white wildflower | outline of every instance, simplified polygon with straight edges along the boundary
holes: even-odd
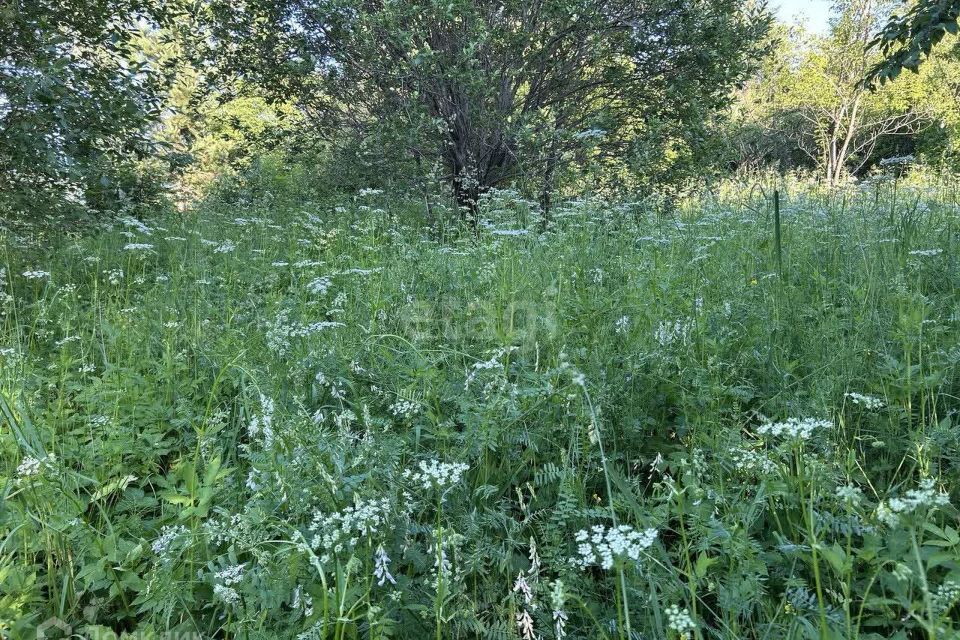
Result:
[[[324,277],[320,277],[313,280],[307,284],[307,290],[311,293],[318,295],[325,296],[332,284],[331,278],[325,276]]]
[[[121,269],[112,269],[110,270],[104,271],[104,275],[106,276],[109,283],[113,285],[119,285],[123,279],[124,275],[124,271]]]
[[[696,626],[687,608],[681,609],[676,605],[671,605],[666,608],[665,613],[667,620],[667,627],[682,635],[694,631]]]
[[[216,584],[213,588],[213,595],[228,605],[234,605],[238,603],[240,599],[239,593],[231,587],[220,584]]]
[[[874,410],[882,408],[885,404],[882,399],[867,395],[860,394],[855,392],[849,392],[844,395],[851,400],[854,404],[861,406],[869,410]]]
[[[459,483],[463,475],[469,468],[468,464],[458,463],[446,463],[435,460],[421,461],[418,464],[419,471],[407,469],[403,472],[403,476],[423,485],[425,489],[435,488],[441,490]]]
[[[618,334],[624,334],[629,330],[630,320],[629,316],[624,315],[618,319],[615,323],[615,332]]]
[[[374,559],[375,563],[374,572],[374,577],[378,579],[377,586],[384,586],[387,581],[396,586],[396,581],[389,571],[389,567],[390,559],[381,544],[376,550]]]
[[[167,525],[161,529],[160,535],[152,544],[152,549],[155,554],[162,557],[166,556],[174,544],[179,538],[187,533],[186,527],[182,525],[173,526]]]
[[[517,578],[513,586],[513,592],[522,594],[525,605],[530,606],[533,604],[533,592],[523,573],[519,573]]]
[[[661,321],[656,330],[654,336],[658,343],[663,347],[667,347],[676,344],[681,344],[686,342],[693,322],[686,320],[677,320],[675,321]]]
[[[326,562],[334,555],[354,546],[361,537],[374,535],[385,525],[390,509],[389,499],[372,499],[370,500],[358,500],[355,505],[349,506],[340,512],[326,514],[321,512],[316,512],[309,529],[314,535],[311,546],[324,552],[321,561]]]
[[[215,578],[221,581],[228,586],[236,585],[242,581],[245,564],[237,564],[239,565],[230,566],[215,574]]]
[[[388,408],[392,415],[406,419],[411,419],[420,413],[421,409],[420,405],[412,401],[401,399],[390,405]]]
[[[627,524],[609,528],[602,525],[596,525],[588,529],[580,530],[574,535],[577,545],[578,557],[572,560],[573,564],[582,568],[598,564],[602,568],[608,570],[614,566],[615,561],[625,559],[638,560],[642,552],[650,547],[657,537],[657,531],[651,527],[640,532]]]
[[[564,609],[565,603],[565,591],[563,581],[557,580],[554,585],[551,595],[552,616],[554,623],[554,632],[557,640],[562,640],[567,636],[565,628],[568,620],[568,615]]]
[[[520,635],[523,640],[535,640],[536,638],[533,622],[529,612],[525,609],[516,614],[517,625]]]
[[[960,599],[960,583],[953,580],[947,580],[937,588],[932,601],[933,607],[941,615],[950,610]]]
[[[854,506],[858,505],[862,501],[863,495],[862,490],[858,487],[849,484],[843,486],[837,487],[835,494],[837,498],[846,503],[849,503]]]
[[[757,451],[749,449],[731,451],[731,457],[738,472],[746,474],[761,475],[771,475],[777,472],[777,465],[775,461],[770,459],[764,452]]]
[[[810,438],[814,430],[834,427],[831,421],[809,418],[789,418],[782,422],[765,424],[757,428],[757,433],[771,436],[805,440]]]
[[[259,393],[261,410],[259,414],[254,416],[249,422],[247,428],[249,436],[253,439],[260,441],[264,449],[271,449],[274,439],[274,433],[272,428],[275,405],[273,400]]]
[[[934,488],[934,481],[929,478],[920,481],[918,489],[908,490],[901,498],[891,498],[877,506],[877,518],[889,526],[896,526],[900,520],[900,516],[907,515],[924,508],[935,509],[939,507],[949,505],[949,496],[945,493]]]
[[[23,458],[17,469],[17,474],[19,478],[24,478],[34,476],[39,474],[41,470],[42,462],[41,460],[28,456],[28,457]]]

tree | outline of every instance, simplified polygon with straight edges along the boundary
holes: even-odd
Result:
[[[864,82],[869,85],[882,84],[897,78],[904,68],[917,72],[922,62],[930,56],[931,50],[948,34],[958,34],[958,19],[960,19],[960,0],[918,0],[904,12],[892,15],[885,26],[870,44],[871,47],[879,50],[883,58],[872,67]]]
[[[752,111],[753,121],[767,131],[767,135],[787,140],[810,159],[829,184],[837,184],[847,173],[858,174],[874,159],[874,151],[883,140],[896,136],[914,136],[932,121],[932,114],[925,97],[925,87],[914,79],[904,79],[873,92],[862,81],[879,56],[867,48],[883,18],[886,9],[876,0],[844,0],[835,4],[836,14],[828,37],[795,38],[776,72],[755,81],[744,99],[760,103]]]
[[[83,205],[102,203],[107,194],[120,195],[124,185],[115,183],[117,164],[151,152],[146,134],[150,124],[158,119],[163,74],[130,45],[140,32],[164,21],[172,10],[161,0],[92,0],[80,3],[64,0],[6,0],[0,4],[0,199],[15,211],[36,208],[38,198],[49,196],[54,207],[71,201]]]
[[[631,137],[650,132],[665,122],[688,123],[727,104],[731,88],[743,78],[769,20],[763,6],[744,0],[445,0],[321,0],[261,0],[236,13],[227,2],[216,3],[219,58],[247,75],[256,67],[270,72],[261,82],[278,87],[286,95],[295,90],[309,113],[324,119],[326,131],[339,136],[347,126],[362,139],[392,130],[393,144],[422,166],[439,159],[457,202],[465,213],[474,213],[479,196],[489,188],[520,179],[537,184],[542,205],[548,210],[558,171],[590,148],[597,154],[613,154],[629,146]],[[222,45],[228,41],[244,43],[231,49]]]

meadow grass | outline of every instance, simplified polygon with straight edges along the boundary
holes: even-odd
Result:
[[[300,202],[294,194],[212,199],[190,215],[126,219],[85,234],[41,227],[7,232],[0,344],[0,633],[15,638],[37,638],[37,627],[54,616],[85,637],[364,638],[956,638],[960,629],[960,527],[955,506],[960,476],[958,397],[960,270],[955,247],[960,210],[945,191],[880,183],[828,193],[793,185],[783,191],[777,234],[770,194],[742,189],[687,202],[676,215],[656,215],[643,205],[581,200],[562,205],[544,234],[531,205],[505,192],[488,199],[477,234],[452,227],[438,236],[418,225],[417,205],[378,192]]]

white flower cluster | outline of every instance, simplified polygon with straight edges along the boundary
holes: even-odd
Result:
[[[356,545],[359,541],[360,537],[374,535],[385,523],[390,510],[389,499],[372,499],[370,500],[358,500],[356,504],[345,508],[342,512],[327,514],[316,512],[309,529],[314,535],[310,545],[325,552],[321,557],[321,562],[328,562],[333,554],[337,554]]]
[[[629,316],[624,315],[618,319],[615,323],[615,332],[618,334],[625,334],[629,330],[630,320]]]
[[[414,417],[420,413],[421,409],[420,405],[415,402],[401,399],[389,406],[389,411],[396,417],[401,417],[405,419],[409,419]]]
[[[480,361],[473,364],[465,382],[465,390],[469,388],[470,383],[474,380],[481,371],[502,368],[503,364],[501,360],[504,356],[518,350],[517,346],[510,346],[496,349],[492,353],[490,359],[484,361]]]
[[[731,452],[731,457],[737,471],[745,474],[766,475],[774,474],[777,470],[777,464],[764,453],[750,449],[736,450]]]
[[[104,271],[104,275],[106,276],[109,283],[113,285],[118,285],[122,280],[124,276],[124,271],[121,269],[112,269],[110,270]]]
[[[174,526],[166,525],[161,530],[161,534],[152,544],[152,549],[155,554],[159,556],[166,556],[169,551],[178,538],[186,534],[187,530],[185,526],[181,525]]]
[[[860,394],[855,392],[849,392],[844,395],[851,400],[855,404],[863,407],[869,410],[874,410],[882,408],[885,404],[882,399],[867,395]]]
[[[661,321],[658,326],[655,332],[655,338],[662,347],[666,347],[676,343],[682,343],[686,342],[692,323],[688,320],[678,320],[673,322],[667,321]]]
[[[307,284],[307,290],[311,293],[317,295],[325,296],[332,284],[331,277],[324,276],[315,279]]]
[[[242,581],[245,564],[237,564],[239,565],[230,566],[215,574],[215,578],[221,581],[228,586],[232,586],[241,582]]]
[[[154,245],[147,243],[127,243],[123,248],[123,250],[128,251],[150,251],[154,249]]]
[[[463,475],[469,468],[468,464],[460,463],[446,463],[435,460],[421,461],[418,464],[419,471],[407,469],[403,473],[403,477],[423,485],[425,489],[435,488],[441,490],[459,483]]]
[[[28,279],[45,279],[50,277],[50,273],[46,271],[40,270],[30,270],[22,272],[22,276]]]
[[[909,490],[900,498],[891,498],[885,503],[881,503],[877,509],[877,517],[888,526],[896,526],[899,522],[901,515],[906,515],[925,507],[934,509],[941,506],[949,505],[949,498],[947,494],[934,488],[934,481],[928,478],[920,481],[918,489]]]
[[[846,503],[849,503],[854,506],[858,505],[862,501],[863,493],[861,489],[853,485],[846,485],[837,487],[835,494],[837,498]]]
[[[260,415],[256,415],[252,417],[247,426],[248,433],[251,439],[260,441],[264,449],[268,449],[272,448],[274,437],[274,433],[272,427],[272,423],[275,405],[272,399],[260,394],[260,398],[261,410]]]
[[[342,327],[346,326],[343,322],[321,321],[298,327],[291,328],[290,335],[296,337],[305,337],[322,331],[331,328]]]
[[[756,429],[759,434],[792,439],[800,439],[804,440],[809,439],[814,430],[821,428],[829,428],[833,427],[833,423],[829,421],[811,418],[789,418],[782,422],[765,424]]]
[[[228,605],[234,605],[238,603],[240,599],[240,595],[234,588],[221,584],[215,584],[213,590],[214,596],[216,597]]]
[[[231,241],[227,240],[221,243],[214,248],[214,253],[218,253],[223,254],[232,252],[237,248],[236,244]]]
[[[641,532],[626,524],[608,528],[602,525],[596,525],[588,529],[580,530],[575,535],[579,557],[573,560],[574,565],[583,568],[595,565],[607,570],[613,567],[615,560],[626,557],[632,560],[638,560],[642,551],[650,547],[657,537],[657,531],[651,527]]]
[[[679,634],[685,634],[691,632],[695,629],[695,624],[687,608],[682,609],[677,605],[673,604],[666,608],[665,613],[667,620],[667,626]]]
[[[933,599],[933,605],[936,611],[942,615],[952,608],[960,599],[960,584],[952,580],[947,580],[938,587]]]
[[[912,256],[923,257],[933,257],[941,254],[943,250],[939,248],[933,249],[925,249],[911,250],[908,254]]]
[[[202,526],[212,545],[220,545],[225,543],[234,541],[242,531],[244,524],[241,514],[232,514],[229,518],[225,516],[221,519],[209,519],[204,522]]]
[[[28,456],[23,458],[17,469],[17,474],[19,478],[24,478],[34,476],[40,473],[42,464],[41,460]]]

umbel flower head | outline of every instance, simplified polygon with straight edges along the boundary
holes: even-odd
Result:
[[[428,489],[434,488],[442,490],[459,483],[464,473],[469,469],[468,465],[461,463],[446,463],[435,460],[418,462],[418,470],[407,469],[403,473],[404,478],[410,479]]]
[[[767,435],[789,439],[797,439],[804,440],[809,439],[813,432],[817,429],[833,428],[833,423],[829,421],[825,420],[810,418],[789,418],[782,422],[764,424],[756,429],[758,434]]]
[[[949,497],[946,493],[940,491],[935,488],[933,479],[928,478],[920,481],[918,489],[908,490],[901,498],[891,498],[877,507],[877,518],[891,527],[898,525],[901,517],[922,509],[934,509],[950,504]]]
[[[573,564],[582,568],[597,565],[606,570],[612,568],[617,560],[625,559],[638,560],[641,553],[652,545],[657,536],[657,531],[651,527],[640,532],[628,525],[622,525],[607,528],[602,525],[596,525],[588,529],[580,530],[574,535],[577,545],[578,557],[573,559]]]

